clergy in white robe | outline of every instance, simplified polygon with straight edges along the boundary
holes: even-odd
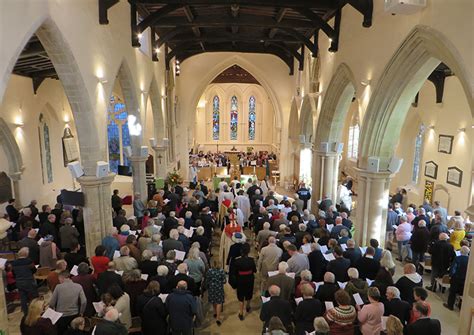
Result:
[[[351,193],[345,185],[339,185],[337,195],[337,200],[336,200],[338,204],[341,204],[350,211],[352,206],[352,200]]]
[[[238,195],[237,196],[234,201],[237,205],[238,208],[242,211],[244,223],[247,222],[251,214],[251,209],[250,202],[248,196],[244,195],[244,191],[239,191]]]

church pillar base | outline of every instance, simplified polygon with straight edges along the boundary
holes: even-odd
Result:
[[[112,225],[111,189],[111,184],[114,179],[115,175],[112,173],[103,178],[97,178],[94,176],[83,176],[77,179],[85,196],[85,205],[83,209],[83,214],[85,234],[86,252],[88,257],[94,256],[95,247],[100,244],[102,240],[106,235],[108,230]]]
[[[163,179],[165,179],[167,174],[168,168],[168,164],[166,156],[167,156],[167,147],[163,146],[157,146],[152,148],[155,152],[155,174],[156,178]]]
[[[357,169],[358,190],[358,194],[356,214],[355,237],[357,243],[362,246],[368,246],[371,238],[377,239],[382,248],[385,244],[386,220],[388,204],[389,188],[391,177],[391,172],[371,172]]]

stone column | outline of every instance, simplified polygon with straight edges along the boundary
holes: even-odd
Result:
[[[470,328],[472,323],[471,319],[472,309],[474,305],[474,258],[472,254],[473,252],[471,247],[471,254],[469,258],[469,261],[466,276],[461,310],[460,313],[460,318],[458,334],[465,335],[472,334],[473,329]]]
[[[335,203],[336,202],[337,192],[338,172],[339,166],[340,154],[336,152],[332,152],[314,151],[313,156],[313,167],[312,181],[313,189],[312,200],[313,209],[317,208],[316,202],[321,199],[326,195]]]
[[[386,220],[388,204],[389,186],[392,174],[388,171],[380,172],[370,172],[365,170],[357,169],[358,191],[355,230],[355,238],[357,243],[364,246],[368,245],[371,238],[376,238],[379,242],[379,246],[384,246],[385,242]]]
[[[140,193],[141,199],[144,203],[147,203],[147,196],[146,173],[146,165],[147,157],[137,156],[130,156],[129,160],[132,166],[133,190],[134,194],[138,192]]]
[[[4,285],[3,277],[4,275],[4,271],[0,269],[0,289],[1,287],[0,294],[0,329],[2,332],[3,330],[5,335],[9,335],[9,328],[7,308]]]
[[[16,206],[21,207],[20,193],[19,180],[20,182],[22,172],[16,172],[9,175],[9,176],[12,181],[15,201]]]
[[[165,146],[156,146],[152,148],[155,152],[155,174],[156,178],[158,178],[165,179],[168,170],[167,155],[167,147]]]
[[[111,184],[114,179],[115,175],[112,173],[103,178],[98,178],[94,176],[83,176],[77,179],[85,196],[85,205],[83,209],[83,213],[85,233],[86,251],[88,257],[94,256],[95,247],[101,243],[102,239],[106,236],[108,228],[112,226],[111,188]]]

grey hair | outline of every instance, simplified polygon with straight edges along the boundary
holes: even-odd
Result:
[[[324,275],[324,282],[333,283],[335,283],[335,275],[331,272],[326,272]]]
[[[144,250],[142,253],[142,260],[150,260],[152,258],[153,254],[150,250]]]
[[[347,270],[347,273],[350,279],[355,279],[359,278],[359,271],[355,268],[352,267]]]
[[[460,251],[461,255],[465,256],[469,255],[470,251],[469,247],[465,246],[464,246],[462,247],[461,247]]]
[[[400,292],[398,288],[394,286],[388,286],[386,290],[387,294],[389,292],[391,292],[395,298],[400,298]]]
[[[161,265],[157,267],[157,272],[158,276],[167,276],[169,272],[169,271],[168,267],[164,265]]]
[[[301,271],[300,275],[301,279],[309,282],[312,280],[312,273],[308,270],[305,270]]]

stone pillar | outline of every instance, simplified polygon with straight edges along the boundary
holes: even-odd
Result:
[[[12,181],[15,201],[16,206],[21,207],[20,193],[19,180],[20,182],[22,172],[16,172],[9,175],[9,176]]]
[[[168,169],[167,156],[167,147],[165,146],[156,146],[152,148],[155,152],[155,177],[158,178],[165,179],[167,174]]]
[[[368,245],[371,238],[376,238],[379,242],[380,246],[384,246],[385,242],[386,220],[388,204],[389,188],[391,177],[391,173],[387,171],[385,172],[370,172],[365,170],[357,169],[358,191],[355,228],[355,238],[357,243],[364,246]]]
[[[3,331],[5,335],[9,335],[9,328],[8,317],[7,308],[4,285],[3,277],[4,275],[4,271],[0,269],[0,289],[1,287],[0,294],[0,331]]]
[[[147,196],[146,173],[146,165],[147,157],[137,156],[130,156],[129,160],[132,166],[133,190],[134,194],[138,192],[140,193],[141,199],[144,203],[147,203]]]
[[[94,176],[83,176],[77,179],[85,196],[85,205],[83,209],[83,213],[85,233],[86,251],[88,257],[94,256],[95,247],[101,243],[102,239],[106,236],[108,228],[112,226],[111,188],[111,184],[115,176],[116,175],[112,173],[103,178],[98,178]]]
[[[340,154],[336,152],[332,152],[314,151],[313,156],[313,169],[312,181],[313,189],[312,200],[313,209],[317,208],[316,202],[321,199],[326,195],[336,204],[337,190],[338,174]]]

